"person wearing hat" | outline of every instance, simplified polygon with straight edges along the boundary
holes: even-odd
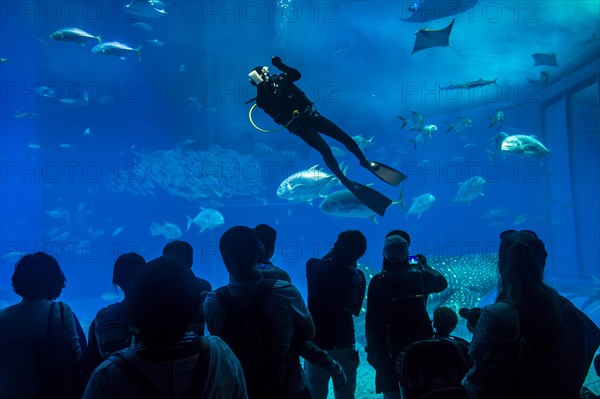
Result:
[[[476,307],[471,309],[467,308],[463,308],[459,309],[459,315],[465,319],[466,319],[466,326],[469,332],[473,334],[476,325],[479,318],[481,314],[482,308]]]
[[[375,275],[371,280],[368,287],[366,319],[365,323],[367,346],[367,361],[376,369],[376,393],[382,393],[385,399],[400,398],[400,388],[396,372],[395,360],[406,346],[419,340],[428,339],[433,336],[431,321],[426,309],[427,298],[429,294],[443,291],[448,284],[444,276],[434,269],[427,265],[426,258],[422,255],[417,255],[418,264],[408,264],[408,252],[410,237],[406,232],[399,230],[389,232],[384,241],[382,272]]]
[[[257,66],[249,73],[250,81],[257,89],[257,97],[247,102],[256,101],[249,113],[250,121],[257,130],[265,132],[273,132],[285,129],[300,138],[307,144],[319,152],[328,168],[339,180],[348,189],[366,206],[381,216],[393,201],[372,188],[352,181],[344,175],[329,145],[319,133],[323,134],[336,140],[345,146],[359,161],[362,166],[384,181],[394,186],[398,186],[407,177],[402,173],[381,163],[367,160],[357,143],[353,138],[334,123],[319,113],[314,104],[294,83],[300,79],[301,75],[299,71],[283,63],[280,57],[274,56],[271,61],[272,65],[279,69],[283,73],[270,75],[268,66]],[[256,105],[260,108],[282,127],[277,130],[271,131],[259,128],[252,119],[252,111]]]

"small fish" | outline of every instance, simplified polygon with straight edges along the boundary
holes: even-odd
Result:
[[[329,54],[329,58],[336,58],[342,55],[346,55],[348,52],[349,47],[348,44],[345,45],[341,47],[338,47]]]
[[[457,121],[452,123],[445,121],[448,126],[447,133],[449,133],[453,130],[456,130],[456,134],[462,133],[461,132],[465,129],[471,127],[472,127],[472,120],[467,118],[457,117],[456,116]]]
[[[91,130],[89,127],[85,129],[83,133],[85,135],[89,135],[91,134]]]
[[[400,129],[403,129],[408,123],[410,126],[411,130],[418,129],[424,124],[424,120],[423,116],[419,113],[414,111],[410,111],[411,115],[408,117],[398,116],[398,117],[403,123]]]
[[[59,100],[59,102],[64,104],[71,105],[75,105],[77,104],[77,100],[70,98],[63,98]]]
[[[110,55],[125,59],[125,55],[129,54],[133,52],[137,53],[139,61],[142,61],[140,51],[142,47],[141,45],[134,49],[122,43],[114,41],[116,42],[109,42],[101,44],[96,45],[91,51],[95,54],[102,55]]]
[[[162,226],[155,222],[152,222],[150,229],[152,236],[157,236],[161,235],[165,237],[165,239],[170,240],[174,240],[180,238],[182,235],[181,229],[176,225],[165,221]]]
[[[0,58],[0,63],[8,63],[10,60],[6,58]]]
[[[156,39],[147,39],[146,42],[153,45],[157,47],[161,47],[165,44],[160,40]]]
[[[498,208],[490,210],[483,216],[479,218],[483,219],[490,219],[501,218],[506,216],[510,216],[513,212],[512,209],[508,208]]]
[[[70,148],[71,146],[72,145],[67,143],[66,143],[59,144],[59,147],[62,148],[67,149],[65,148]]]
[[[49,37],[57,41],[73,42],[83,46],[88,40],[93,39],[97,40],[99,44],[102,44],[101,35],[95,36],[90,34],[80,29],[76,28],[65,28],[57,31],[51,34]]]
[[[419,130],[419,133],[418,133],[416,138],[412,140],[409,140],[409,142],[413,143],[414,149],[416,150],[418,141],[424,145],[426,142],[437,130],[438,129],[436,125],[431,124],[422,127],[418,129],[410,129],[413,130]]]
[[[53,97],[56,95],[56,91],[53,89],[47,86],[41,86],[36,88],[36,94],[42,97],[46,98]]]
[[[438,129],[436,125],[430,124],[431,125],[427,125],[420,129],[418,130],[422,130],[430,134],[434,133]]]
[[[456,117],[456,119],[458,119],[460,125],[464,127],[472,127],[473,123],[471,119],[463,117]]]
[[[474,176],[461,184],[458,191],[453,201],[456,202],[467,202],[470,204],[471,201],[480,196],[484,196],[483,191],[486,181],[483,177],[479,176]]]
[[[159,0],[134,0],[128,4],[124,6],[126,12],[139,17],[154,18],[163,16],[167,13],[165,9],[166,7],[165,3]]]
[[[456,130],[456,134],[458,134],[462,132],[462,130],[456,126],[457,125],[451,123],[447,121],[446,120],[447,127],[448,125],[447,132],[445,133],[449,133],[453,130]]]
[[[40,145],[32,143],[29,143],[28,146],[28,148],[36,150],[43,148]]]
[[[52,218],[57,219],[69,219],[69,212],[66,210],[62,208],[56,208],[56,209],[48,211],[46,211],[46,214]]]
[[[513,221],[513,225],[515,225],[515,226],[523,224],[524,222],[528,220],[528,215],[524,214],[519,214],[517,215],[516,215]]]
[[[62,232],[62,233],[50,236],[50,241],[54,242],[58,242],[68,240],[70,233],[67,231]]]
[[[90,93],[87,89],[83,89],[82,96],[83,100],[87,103],[100,104],[107,104],[111,102],[116,102],[115,98],[110,96],[104,95],[99,95],[98,92],[94,92]]]
[[[208,229],[213,229],[224,225],[224,218],[222,214],[217,210],[213,209],[208,209],[202,208],[200,212],[193,219],[186,215],[188,222],[186,230],[187,232],[193,223],[200,227],[200,233]]]
[[[178,67],[178,71],[180,72],[184,72],[186,68],[185,65],[186,64],[180,64]]]
[[[352,138],[363,152],[369,147],[373,146],[374,144],[373,145],[374,136],[373,136],[369,139],[364,138],[360,135],[354,135],[356,136],[352,136]]]
[[[123,227],[119,226],[114,229],[112,233],[112,237],[115,237],[121,233],[123,229]]]
[[[141,29],[147,32],[149,31],[153,31],[154,30],[152,26],[144,22],[136,22],[131,25],[137,28]]]
[[[491,123],[488,127],[488,128],[492,128],[495,124],[499,124],[496,130],[500,130],[502,127],[504,120],[505,117],[503,111],[499,110],[498,110],[496,114],[496,116],[490,115],[487,116]]]
[[[40,115],[36,113],[26,112],[15,111],[15,115],[13,115],[14,118],[21,119],[35,119],[40,117]]]

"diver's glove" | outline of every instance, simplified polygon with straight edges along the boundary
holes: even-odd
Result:
[[[291,82],[293,82],[300,79],[301,75],[299,71],[283,63],[280,57],[276,56],[273,56],[271,61],[273,66],[277,68],[285,74],[283,77],[284,78]],[[289,128],[292,127],[294,126],[289,126],[287,130],[294,131]]]
[[[276,56],[273,56],[271,61],[272,65],[280,69],[284,65],[280,57]]]

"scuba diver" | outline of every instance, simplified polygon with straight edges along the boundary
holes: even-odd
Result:
[[[257,97],[247,102],[257,101],[250,111],[250,119],[255,128],[264,132],[269,132],[256,126],[252,120],[251,112],[256,105],[263,110],[278,124],[300,138],[306,143],[321,154],[326,165],[345,187],[349,189],[362,203],[376,213],[382,216],[387,208],[392,202],[389,198],[369,187],[355,182],[347,178],[342,171],[329,146],[319,132],[340,142],[359,160],[361,165],[389,184],[396,186],[407,178],[404,174],[386,165],[373,161],[367,160],[354,139],[334,123],[319,113],[312,102],[306,96],[293,82],[299,80],[301,76],[299,71],[284,64],[280,57],[274,56],[271,61],[273,66],[284,72],[278,75],[269,75],[268,66],[257,66],[249,74],[252,84],[257,87]]]

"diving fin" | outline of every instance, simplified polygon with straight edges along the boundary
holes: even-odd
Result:
[[[383,216],[388,206],[392,204],[392,200],[375,190],[367,186],[355,182],[351,182],[346,186],[361,203],[379,215]]]
[[[398,186],[399,184],[407,178],[407,176],[393,168],[381,163],[373,161],[367,161],[367,163],[362,165],[382,180],[394,186]]]

